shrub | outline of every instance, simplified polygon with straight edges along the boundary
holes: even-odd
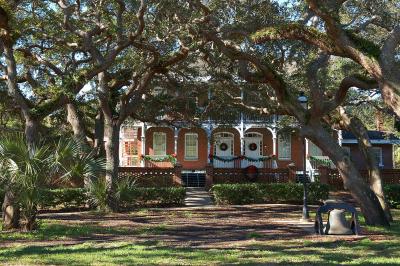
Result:
[[[39,206],[43,208],[69,208],[80,207],[84,206],[88,199],[85,189],[81,188],[64,188],[60,189],[45,189],[41,191],[40,196]]]
[[[158,205],[159,206],[176,206],[183,205],[186,192],[185,188],[181,187],[170,187],[150,188],[134,187],[130,184],[125,183],[118,188],[117,189],[117,197],[121,206],[126,208],[136,206]],[[89,192],[83,188],[44,189],[40,193],[40,197],[39,206],[42,208],[79,208],[85,206],[86,202],[90,201],[101,210],[98,204],[105,208],[104,187],[96,182]],[[97,197],[97,199],[93,199],[93,197]]]
[[[298,203],[302,202],[303,194],[303,188],[302,184],[290,183],[273,183],[269,184],[261,183],[247,183],[245,184],[217,184],[212,187],[212,191],[214,195],[214,198],[217,204],[238,204],[265,203],[278,203],[283,202],[294,203]],[[309,202],[314,203],[319,202],[328,198],[329,188],[327,185],[316,183],[308,184],[308,196]]]
[[[385,195],[388,202],[392,208],[400,208],[400,184],[393,184],[389,185],[385,185],[384,188]]]
[[[186,189],[182,187],[164,187],[150,188],[136,187],[130,189],[129,193],[124,193],[124,196],[120,198],[120,203],[123,207],[127,207],[137,205],[160,205],[164,206],[177,205],[183,205],[186,193]]]
[[[91,204],[92,205],[96,206],[99,211],[106,211],[107,209],[107,186],[106,179],[104,178],[99,178],[91,180],[90,180],[88,188],[88,194],[89,200]]]

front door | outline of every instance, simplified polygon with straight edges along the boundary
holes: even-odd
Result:
[[[215,154],[216,158],[214,159],[214,167],[219,168],[233,168],[234,166],[234,161],[230,161],[231,158],[233,158],[233,148],[234,150],[233,143],[233,134],[227,133],[220,133],[215,136],[215,140],[214,144],[215,150]]]
[[[263,167],[263,162],[261,161],[253,161],[251,160],[256,160],[262,157],[262,135],[257,133],[249,133],[245,135],[245,147],[244,152],[245,150],[245,156],[250,158],[250,160],[243,160],[242,165],[243,168],[247,167],[251,165],[261,168]]]

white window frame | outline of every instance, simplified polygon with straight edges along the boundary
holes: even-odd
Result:
[[[258,142],[259,148],[259,156],[263,156],[263,135],[261,133],[255,132],[249,132],[244,135],[245,141],[247,137],[248,138],[259,138],[259,144]],[[248,143],[244,143],[247,145],[248,145]]]
[[[138,132],[138,128],[134,126],[131,126],[127,125],[123,127],[122,128],[122,140],[120,143],[122,144],[121,151],[121,162],[122,166],[130,167],[137,166],[139,158],[139,150],[137,146],[138,144],[138,137],[137,139]],[[134,146],[136,145],[137,153],[136,155],[128,155],[126,149],[126,143],[129,143]],[[125,134],[127,129],[133,129],[133,137],[127,135],[129,134]]]
[[[229,156],[233,156],[234,154],[234,134],[230,132],[219,132],[214,135],[214,147],[213,152],[215,156],[216,154],[216,148],[219,143],[218,144],[219,139],[224,138],[229,138],[231,143],[231,155]]]
[[[292,154],[292,148],[291,146],[292,142],[291,138],[291,134],[287,133],[283,133],[285,134],[278,134],[278,159],[281,160],[291,160]],[[282,151],[284,143],[288,146],[288,154],[287,156],[283,156],[283,152]],[[286,136],[287,138],[285,143],[281,136]]]
[[[383,152],[382,147],[372,147],[373,150],[378,150],[379,152],[379,160],[378,164],[379,162],[379,167],[383,167],[384,166],[383,161]]]
[[[153,135],[153,155],[156,156],[166,156],[167,141],[166,134],[165,132],[154,132]],[[164,141],[163,145],[163,149],[161,153],[160,154],[156,154],[155,143],[155,141],[156,135],[162,136]]]
[[[199,156],[198,155],[198,134],[196,133],[185,133],[185,145],[184,156],[185,160],[190,161],[194,161],[198,160]],[[193,135],[195,138],[195,156],[188,156],[187,153],[188,153],[187,149],[188,137],[192,137]]]

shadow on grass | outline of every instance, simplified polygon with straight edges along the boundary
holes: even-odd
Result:
[[[74,224],[72,225],[56,224],[52,222],[42,221],[39,228],[37,230],[30,232],[21,232],[17,231],[3,232],[0,236],[0,240],[4,241],[23,240],[46,240],[69,239],[96,238],[107,238],[107,236],[124,236],[133,235],[160,234],[167,229],[165,225],[161,224],[154,226],[136,228],[110,227],[100,226],[96,223],[86,224]]]
[[[138,264],[155,265],[160,264],[164,265],[171,264],[191,265],[234,264],[303,265],[332,265],[353,263],[359,265],[366,265],[375,263],[383,265],[396,265],[400,262],[392,257],[398,255],[398,243],[386,243],[384,250],[380,243],[364,241],[353,243],[348,243],[340,241],[325,243],[306,243],[284,242],[253,246],[253,249],[215,248],[211,249],[201,248],[188,248],[163,246],[153,240],[152,242],[132,243],[121,242],[102,244],[90,242],[78,245],[58,246],[32,246],[11,248],[5,251],[0,251],[0,262],[28,264],[35,263],[39,264],[74,265],[98,264],[117,265],[131,265]]]

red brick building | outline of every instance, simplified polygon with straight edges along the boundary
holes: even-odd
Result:
[[[277,116],[273,116],[266,120],[248,120],[243,118],[237,126],[223,126],[210,123],[200,128],[175,128],[164,126],[157,126],[140,123],[128,122],[121,127],[120,144],[120,165],[129,167],[158,166],[169,166],[171,157],[176,157],[176,161],[187,171],[204,170],[207,164],[211,164],[217,168],[245,168],[251,164],[259,168],[283,168],[291,164],[301,170],[303,159],[303,142],[295,133],[285,132],[279,133],[275,128]],[[371,131],[370,135],[372,143],[376,149],[378,160],[382,168],[393,168],[393,144],[400,141],[394,137],[386,138],[383,132]],[[348,132],[339,134],[338,140],[349,152],[351,157],[360,169],[364,169],[364,161],[358,148],[357,142],[353,135]],[[306,141],[307,145],[306,150],[308,157],[324,157],[322,151],[310,141]],[[308,161],[307,166],[312,164]]]

